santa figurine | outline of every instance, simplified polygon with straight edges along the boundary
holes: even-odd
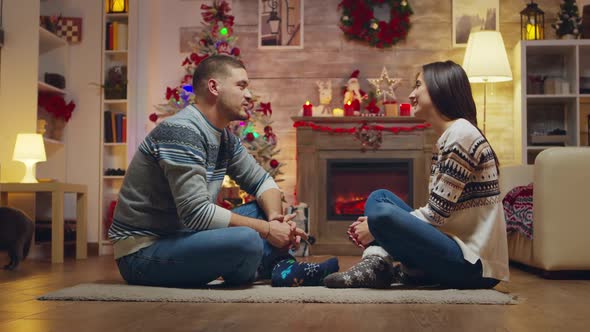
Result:
[[[360,85],[358,80],[358,76],[360,72],[357,68],[357,70],[353,71],[348,80],[347,84],[345,88],[344,95],[343,104],[347,105],[349,101],[354,111],[360,113],[360,109],[361,109],[360,105],[363,99],[367,99],[368,95],[364,91],[360,89]]]

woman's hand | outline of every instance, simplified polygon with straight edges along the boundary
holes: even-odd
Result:
[[[353,223],[349,227],[347,232],[351,240],[358,246],[364,248],[370,243],[374,241],[374,237],[372,235],[369,230],[367,220],[369,219],[365,216],[361,216]]]

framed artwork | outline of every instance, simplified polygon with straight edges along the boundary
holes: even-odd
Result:
[[[258,48],[281,49],[303,49],[303,37],[304,33],[303,26],[304,0],[258,0],[259,15],[258,26]]]
[[[197,45],[200,38],[200,34],[204,27],[180,27],[180,43],[179,48],[181,53],[189,53],[193,51],[195,45]]]
[[[499,30],[499,0],[452,0],[452,47],[466,47],[470,32],[485,30]]]

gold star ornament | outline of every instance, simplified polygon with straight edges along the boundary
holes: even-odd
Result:
[[[395,93],[395,89],[401,84],[401,78],[390,78],[388,74],[387,69],[383,66],[382,72],[379,78],[367,79],[371,85],[375,87],[377,97],[382,97],[382,101],[397,101]]]

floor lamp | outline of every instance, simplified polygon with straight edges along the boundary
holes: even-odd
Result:
[[[472,32],[469,36],[467,47],[463,63],[463,67],[471,83],[484,83],[484,110],[483,133],[486,134],[486,113],[487,83],[511,81],[512,75],[507,55],[501,34],[497,31],[480,31],[476,32]]]

